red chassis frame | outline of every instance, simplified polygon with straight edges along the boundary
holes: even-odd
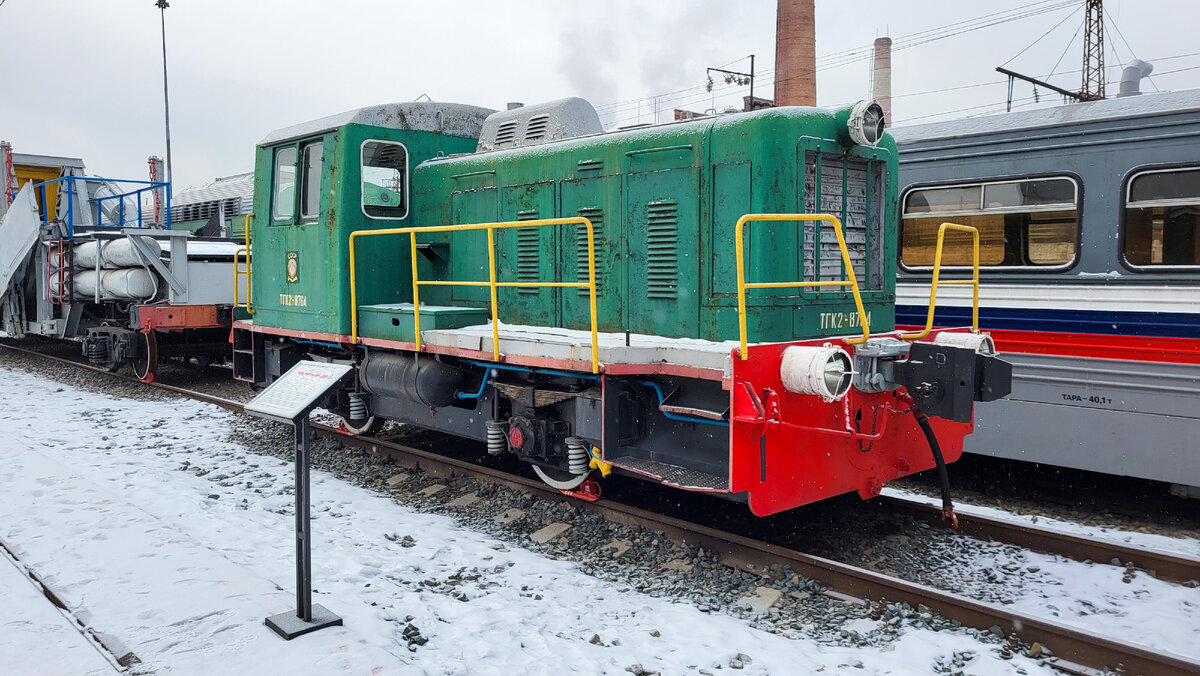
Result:
[[[789,345],[837,345],[853,353],[853,346],[840,339],[823,339],[798,342],[749,346],[747,360],[741,360],[737,349],[733,350],[730,427],[730,491],[746,493],[752,513],[764,516],[852,491],[865,499],[877,495],[885,482],[936,466],[923,432],[910,412],[911,400],[903,390],[870,394],[852,388],[842,401],[826,402],[818,396],[790,392],[782,386],[780,371],[783,352]],[[937,418],[930,418],[946,463],[961,457],[964,437],[973,431],[973,423],[960,423]]]

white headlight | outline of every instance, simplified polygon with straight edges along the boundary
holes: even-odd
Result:
[[[785,349],[781,363],[780,371],[782,383],[789,392],[816,395],[829,402],[841,399],[850,389],[852,377],[851,361],[849,355],[840,348],[827,345],[822,347],[798,346],[791,346]]]
[[[979,354],[987,356],[995,356],[996,352],[993,340],[989,334],[983,333],[949,332],[941,332],[934,339],[934,344],[955,346],[973,349]]]
[[[883,108],[874,102],[860,101],[853,107],[847,123],[848,133],[852,141],[857,144],[871,147],[875,147],[883,136],[885,125]]]

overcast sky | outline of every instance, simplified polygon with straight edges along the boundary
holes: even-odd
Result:
[[[676,107],[700,111],[739,104],[747,89],[716,80],[713,94],[704,91],[706,66],[749,71],[748,54],[756,54],[755,95],[773,96],[775,0],[589,0],[444,0],[435,3],[376,0],[171,0],[166,13],[173,160],[177,190],[252,169],[254,144],[276,128],[358,107],[420,97],[500,108],[508,101],[534,102],[576,95],[592,101],[609,127],[654,121],[656,95],[659,119],[666,122]],[[152,0],[4,0],[0,8],[0,135],[19,152],[83,157],[91,174],[145,179],[147,155],[164,153],[160,15]],[[1082,0],[1065,4],[1054,0],[817,0],[818,105],[836,105],[869,96],[869,46],[877,36],[890,35],[902,47],[893,54],[894,119],[898,125],[1003,111],[1007,85],[996,66],[1044,77],[1067,89],[1080,88]],[[1106,60],[1111,93],[1130,54],[1156,63],[1156,76],[1143,87],[1149,91],[1193,88],[1200,84],[1200,3],[1195,0],[1109,0]],[[1053,10],[965,32],[974,23],[940,32],[956,34],[926,43],[918,34],[999,13],[1008,18],[1020,7]],[[1035,105],[1032,85],[1018,82],[1013,95],[1018,106],[1053,105],[1062,99],[1042,89]]]

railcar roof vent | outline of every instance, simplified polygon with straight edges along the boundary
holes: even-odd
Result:
[[[510,144],[515,140],[516,134],[517,120],[510,120],[500,124],[496,132],[495,143],[499,146],[506,144]]]
[[[484,121],[476,152],[482,152],[534,145],[604,132],[599,117],[592,105],[581,98],[573,97],[498,112],[491,115]]]
[[[539,115],[529,119],[524,139],[527,141],[539,140],[545,136],[549,122],[549,115]]]

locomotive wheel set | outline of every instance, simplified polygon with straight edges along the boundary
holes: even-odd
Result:
[[[578,98],[498,112],[456,104],[404,103],[362,109],[273,132],[257,147],[249,319],[233,322],[234,377],[265,387],[303,358],[353,364],[358,377],[328,403],[351,431],[367,431],[388,419],[486,442],[491,454],[514,453],[553,487],[593,497],[598,491],[591,479],[614,471],[745,502],[755,514],[766,515],[850,491],[873,497],[887,481],[957,459],[972,428],[974,403],[1007,395],[1011,376],[986,335],[970,330],[894,332],[897,203],[896,153],[877,106],[863,103],[839,111],[788,108],[605,133],[593,108]]]

